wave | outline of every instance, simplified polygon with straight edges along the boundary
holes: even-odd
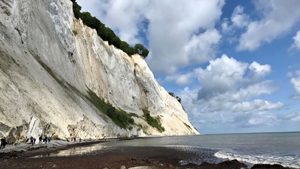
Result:
[[[246,163],[251,167],[255,164],[271,164],[271,165],[275,164],[279,164],[285,167],[296,168],[300,168],[300,157],[298,156],[292,156],[288,155],[284,156],[278,156],[264,155],[266,156],[258,155],[242,155],[229,152],[219,151],[214,154],[215,157],[223,159],[234,160],[234,159],[240,161],[240,162],[244,162]]]

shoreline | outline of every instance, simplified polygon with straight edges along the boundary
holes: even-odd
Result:
[[[97,150],[92,153],[82,155],[68,156],[54,156],[47,157],[47,155],[63,150],[68,150],[78,148],[80,148],[94,144],[98,144],[110,142],[130,140],[133,139],[123,139],[118,138],[114,139],[95,140],[80,142],[73,142],[61,141],[66,144],[62,144],[51,147],[52,146],[42,146],[32,147],[31,145],[27,145],[27,151],[11,151],[6,153],[0,152],[0,168],[13,168],[11,169],[20,168],[43,168],[102,168],[119,168],[122,166],[130,167],[143,166],[150,166],[153,168],[188,168],[211,169],[225,169],[230,168],[235,169],[248,168],[245,164],[236,160],[229,161],[224,161],[218,164],[212,164],[204,162],[200,165],[192,164],[182,165],[178,162],[185,156],[193,156],[193,154],[186,152],[180,152],[176,150],[163,147],[119,147],[113,150],[107,151]],[[255,165],[250,169],[276,168],[281,169],[289,169],[278,165],[266,165],[261,164]],[[42,156],[37,158],[31,158],[36,156]],[[54,143],[58,142],[56,139]],[[140,139],[139,137],[134,139]]]
[[[32,146],[31,144],[27,143],[19,143],[15,145],[6,145],[6,147],[5,148],[0,150],[0,159],[8,159],[11,157],[25,157],[32,156],[32,154],[36,154],[41,155],[48,153],[56,152],[62,150],[69,149],[73,147],[81,147],[90,145],[95,144],[111,142],[129,140],[136,139],[140,139],[138,138],[108,138],[106,139],[99,139],[95,140],[91,139],[82,140],[81,142],[77,141],[76,142],[72,141],[58,140],[50,140],[52,141],[45,144],[46,143],[40,143],[42,144],[37,143]]]

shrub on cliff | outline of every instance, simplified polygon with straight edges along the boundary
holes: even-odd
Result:
[[[76,0],[71,0],[73,3],[73,10],[74,14],[77,19],[81,18],[84,24],[92,28],[96,29],[97,33],[103,40],[108,41],[109,44],[114,46],[122,50],[130,56],[134,54],[139,54],[145,58],[148,56],[149,52],[142,44],[136,44],[134,48],[130,46],[127,42],[123,41],[121,41],[119,37],[115,35],[115,33],[111,29],[107,27],[99,20],[95,17],[94,17],[88,12],[80,12],[82,7],[78,4],[77,4]]]
[[[134,48],[136,53],[137,53],[144,57],[148,57],[147,56],[149,52],[142,44],[136,44]]]
[[[73,3],[73,11],[76,18],[79,19],[80,17],[81,6],[78,5],[76,1],[77,0],[71,0]]]
[[[90,16],[92,15],[88,12],[82,12],[80,15],[80,17],[85,25],[86,25],[97,30],[102,29],[105,27],[104,24],[99,21],[96,17]]]
[[[181,98],[179,96],[175,96],[173,92],[169,92],[169,96],[170,95],[175,98],[176,98],[176,99],[180,104],[181,102]]]
[[[155,118],[151,116],[149,111],[144,109],[143,108],[144,117],[146,122],[151,126],[155,128],[160,132],[166,131],[165,130],[165,129],[162,125],[160,121],[160,119],[158,115],[156,118]]]
[[[89,90],[87,92],[89,96],[87,97],[86,98],[92,103],[102,112],[106,114],[115,124],[122,128],[129,129],[134,123],[134,119],[128,114],[124,111],[119,109],[117,109],[110,104],[111,103],[106,103],[103,99],[99,98],[93,91]]]

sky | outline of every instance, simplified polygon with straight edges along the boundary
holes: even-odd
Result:
[[[141,0],[76,0],[82,7],[82,11],[87,11],[113,30],[121,39],[132,45],[142,42],[150,51],[146,61],[159,83],[169,92],[173,92],[182,99],[182,104],[186,111],[192,124],[203,134],[234,133],[300,131],[300,0],[251,0],[247,1],[235,0],[165,0],[161,1]]]

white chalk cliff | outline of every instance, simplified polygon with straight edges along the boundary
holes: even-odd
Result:
[[[197,130],[191,125],[186,114],[181,105],[176,99],[169,95],[167,91],[157,83],[151,71],[142,57],[138,55],[130,57],[125,53],[104,41],[98,36],[96,31],[84,25],[81,21],[73,17],[72,2],[68,0],[0,0],[0,137],[6,136],[10,142],[19,142],[27,136],[50,135],[63,139],[74,135],[83,138],[96,138],[152,134],[153,135],[171,135],[198,134]],[[133,118],[136,124],[129,129],[119,128],[93,101],[91,93],[120,110],[136,114]],[[159,117],[165,130],[161,133],[146,123],[143,116],[143,110],[148,110],[152,117]]]

